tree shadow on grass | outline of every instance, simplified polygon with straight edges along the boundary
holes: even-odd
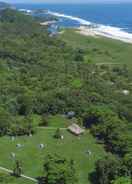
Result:
[[[93,184],[97,184],[98,183],[97,180],[96,173],[94,172],[90,173],[88,176],[88,180]]]
[[[46,184],[46,180],[45,177],[37,177],[36,179],[38,180],[38,184]]]

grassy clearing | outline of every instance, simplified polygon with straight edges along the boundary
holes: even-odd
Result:
[[[26,180],[22,178],[16,178],[12,176],[11,176],[8,174],[2,171],[0,171],[0,183],[3,184],[34,184],[34,182],[27,180]],[[4,181],[2,181],[3,179],[1,178],[4,178]]]
[[[97,144],[95,139],[87,131],[80,139],[76,137],[65,130],[62,130],[62,134],[64,135],[64,140],[57,140],[53,137],[56,130],[39,129],[36,135],[35,135],[31,137],[17,137],[14,142],[9,138],[11,137],[6,137],[0,138],[0,166],[2,166],[11,169],[13,168],[14,162],[11,158],[11,152],[17,153],[16,154],[16,159],[22,160],[21,161],[23,165],[24,174],[31,177],[36,177],[41,175],[42,174],[44,157],[49,153],[57,153],[65,156],[68,158],[72,158],[76,161],[76,165],[79,177],[79,184],[86,184],[88,180],[88,173],[91,173],[94,169],[95,164],[96,160],[97,160],[105,155],[105,152],[102,146]],[[42,151],[39,147],[40,142],[47,146]],[[18,148],[17,149],[16,144],[20,143],[24,146],[22,148]],[[92,154],[93,155],[89,156],[86,153],[87,150],[91,150]],[[24,180],[23,182],[20,181],[20,183],[26,183],[28,184],[28,181]],[[18,181],[17,184],[19,184]]]
[[[82,81],[79,79],[74,79],[71,84],[73,84],[71,85],[75,88],[81,88],[82,86]]]
[[[64,31],[63,34],[60,34],[61,39],[68,43],[68,44],[74,48],[80,48],[84,50],[85,52],[85,62],[100,63],[109,63],[120,64],[124,64],[128,65],[132,67],[132,44],[128,44],[120,41],[110,39],[102,37],[96,37],[96,38],[88,36],[84,36],[78,33],[74,30],[69,29]]]
[[[48,125],[49,127],[62,128],[67,128],[70,124],[70,120],[69,120],[62,115],[56,115],[54,116],[49,116],[48,119]]]

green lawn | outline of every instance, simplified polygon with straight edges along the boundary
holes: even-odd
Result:
[[[11,176],[5,172],[1,171],[0,172],[0,183],[3,184],[34,184],[34,182],[27,180],[26,180],[22,178],[16,178],[12,176]],[[1,176],[3,178],[4,176],[4,181],[1,181]]]
[[[64,128],[68,127],[70,124],[71,123],[69,119],[68,121],[67,117],[66,119],[65,116],[61,115],[56,115],[54,116],[49,116],[48,119],[48,125],[49,127]]]
[[[95,139],[93,137],[88,131],[83,135],[79,138],[71,134],[66,130],[62,130],[62,134],[64,135],[64,140],[57,140],[53,138],[55,131],[55,130],[42,129],[38,129],[38,130],[37,134],[31,137],[19,137],[14,140],[16,141],[11,141],[10,137],[6,137],[0,138],[0,166],[7,167],[5,168],[11,169],[13,168],[14,162],[11,158],[10,154],[12,152],[16,153],[16,158],[22,162],[23,166],[23,170],[25,175],[33,177],[36,177],[41,175],[43,170],[43,165],[44,157],[49,153],[57,153],[65,156],[68,158],[72,158],[75,160],[78,173],[79,177],[79,184],[87,184],[88,178],[88,173],[91,173],[94,169],[96,159],[97,160],[105,155],[105,152],[102,146],[97,144]],[[40,150],[39,146],[40,142],[47,146],[44,150]],[[16,148],[16,143],[20,143],[25,146],[22,148]],[[20,181],[16,183],[18,184],[20,183],[25,184],[23,183],[28,184],[28,181],[24,180],[22,183],[20,179],[18,180]],[[89,156],[86,153],[87,150],[91,150],[92,154],[93,155]]]
[[[71,85],[75,88],[81,88],[82,86],[82,81],[79,79],[74,79],[71,84],[73,84]]]
[[[88,36],[84,36],[78,33],[74,30],[69,29],[64,31],[63,32],[59,37],[66,42],[71,46],[74,48],[80,48],[84,50],[85,52],[85,62],[100,63],[107,63],[122,64],[126,64],[132,67],[132,44],[128,44],[120,41],[110,39],[102,37],[96,37],[96,38]]]

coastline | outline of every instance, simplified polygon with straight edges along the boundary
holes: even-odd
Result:
[[[86,36],[93,36],[95,37],[100,36],[108,38],[122,41],[128,43],[132,44],[132,33],[129,33],[118,27],[108,26],[110,25],[97,24],[90,22],[84,19],[69,15],[65,14],[63,14],[56,12],[48,11],[47,13],[51,15],[53,15],[57,17],[69,19],[73,21],[75,21],[79,23],[81,25],[77,28],[76,28],[79,33]]]
[[[54,21],[53,19],[53,21],[49,21],[41,22],[40,25],[45,26],[49,26],[54,24],[58,21]]]
[[[122,31],[118,28],[114,28],[109,26],[108,28],[107,26],[107,30],[105,26],[96,27],[84,26],[80,26],[80,27],[76,29],[76,32],[83,35],[87,36],[100,37],[104,37],[117,40],[128,43],[132,44],[132,34]]]
[[[74,26],[72,27],[73,26],[69,27],[77,30],[75,31],[83,35],[88,36],[99,37],[103,37],[118,40],[127,43],[132,44],[132,33],[126,32],[124,29],[117,27],[101,24],[97,24],[93,22],[89,22],[89,21],[80,17],[78,17],[62,13],[58,13],[58,12],[51,11],[47,9],[48,10],[44,10],[44,14],[48,15],[52,15],[61,19],[58,20],[59,24],[62,20],[63,19],[70,20],[76,22],[78,25],[79,26],[75,28]],[[44,22],[41,22],[40,25],[45,26],[51,26],[58,23],[56,22],[58,21],[48,21]],[[30,14],[34,10],[24,9],[19,9],[19,11],[22,11],[27,13]]]

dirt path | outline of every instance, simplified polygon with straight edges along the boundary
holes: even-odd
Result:
[[[42,129],[53,130],[57,130],[58,128],[59,127],[37,127],[38,129]],[[67,128],[59,128],[61,130],[67,130]]]
[[[27,176],[22,174],[21,177],[34,182],[37,183],[39,182],[34,178]],[[13,174],[13,171],[3,167],[0,167],[0,170],[4,171],[11,174],[12,172]]]
[[[121,65],[121,63],[95,63],[95,65]]]

